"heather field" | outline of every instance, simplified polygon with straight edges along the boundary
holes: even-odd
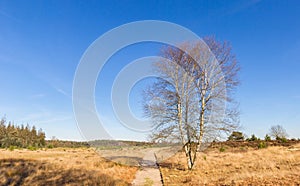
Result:
[[[219,144],[214,147],[208,149],[204,152],[199,153],[195,170],[191,171],[187,170],[185,159],[185,155],[182,153],[178,153],[174,156],[166,161],[160,164],[160,169],[163,176],[165,185],[246,185],[300,185],[300,143],[289,144],[285,144],[285,146],[273,146],[261,149],[249,146],[242,146],[243,143],[236,143],[240,145],[233,145],[233,147],[231,142],[230,146]]]
[[[141,163],[144,155],[148,152],[158,153],[158,155],[168,157],[170,154],[170,150],[165,148],[135,147],[128,148],[107,150],[96,150],[93,148],[66,148],[40,149],[35,151],[24,149],[17,149],[13,150],[5,149],[0,149],[0,185],[132,185],[137,172],[143,169]],[[187,169],[184,152],[179,152],[163,161],[159,161],[159,170],[163,178],[164,185],[300,185],[300,143],[296,141],[285,143],[268,142],[268,147],[258,148],[256,143],[238,142],[231,142],[217,143],[213,144],[203,152],[199,152],[195,168],[192,172]],[[146,178],[142,185],[155,185],[153,181]],[[106,158],[101,158],[101,154],[106,156]],[[108,160],[112,158],[113,162]]]
[[[74,149],[68,148],[58,148],[54,149],[47,149],[34,151],[26,150],[16,150],[12,151],[1,149],[0,152],[0,185],[130,185],[130,184],[134,178],[137,168],[122,165],[112,162],[100,157],[93,149],[89,148]]]
[[[275,1],[257,0],[202,0],[180,1],[171,0],[149,1],[116,1],[50,0],[46,1],[28,0],[24,1],[0,0],[0,186],[203,186],[258,186],[262,185],[275,186],[300,186],[300,72],[300,0],[279,0]]]

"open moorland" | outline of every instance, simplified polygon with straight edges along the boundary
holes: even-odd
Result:
[[[92,148],[55,148],[53,149],[48,149],[32,151],[30,150],[17,150],[9,151],[11,150],[0,149],[0,185],[130,185],[130,184],[134,178],[137,168],[122,165],[112,162],[100,157]]]
[[[160,169],[162,173],[165,186],[166,185],[300,185],[300,142],[291,142],[283,143],[271,142],[266,144],[270,147],[259,147],[259,142],[254,142],[250,143],[244,142],[229,142],[212,144],[212,146],[203,152],[199,153],[195,169],[192,171],[187,170],[184,153],[180,152],[171,158],[160,164]]]
[[[135,177],[136,173],[140,170],[139,165],[145,153],[151,151],[163,156],[163,151],[169,156],[167,147],[156,147],[143,146],[139,147],[132,147],[112,149],[96,150],[92,148],[83,147],[79,148],[45,148],[36,150],[20,149],[8,150],[10,149],[0,149],[0,185],[131,185]],[[184,153],[180,151],[171,157],[159,162],[159,169],[163,178],[164,185],[300,185],[300,145],[299,141],[289,141],[285,143],[276,142],[276,141],[265,143],[266,146],[260,147],[259,142],[236,142],[230,142],[214,143],[204,151],[199,153],[195,167],[192,172],[187,169],[185,157]],[[145,180],[145,185],[151,185],[152,181]],[[101,152],[106,155],[107,159],[100,157]],[[114,162],[109,161],[109,154]],[[133,163],[134,166],[123,165]]]

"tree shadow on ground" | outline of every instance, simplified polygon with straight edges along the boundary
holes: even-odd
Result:
[[[139,157],[129,156],[109,156],[111,157],[105,157],[105,159],[109,160],[107,161],[112,161],[116,163],[130,166],[141,166],[142,162],[143,162],[143,158]]]
[[[163,162],[162,162],[158,164],[160,165],[159,166],[162,168],[172,169],[176,169],[182,171],[186,171],[187,169],[184,165],[177,163]]]
[[[85,170],[77,169],[70,169],[58,168],[48,162],[44,162],[32,160],[18,159],[2,159],[0,162],[0,185],[45,185],[49,186],[56,185],[112,185],[131,185],[123,180],[117,180],[108,175],[102,174],[96,171]]]

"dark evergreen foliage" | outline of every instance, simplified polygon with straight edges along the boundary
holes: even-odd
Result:
[[[228,141],[243,141],[244,140],[244,136],[242,132],[237,131],[233,131],[231,135],[228,137]]]
[[[36,148],[45,146],[45,134],[41,129],[37,131],[35,126],[30,127],[28,124],[25,128],[24,125],[18,126],[11,122],[7,122],[5,118],[0,119],[0,147],[3,148],[8,148],[14,146],[14,147],[25,148],[35,147]]]

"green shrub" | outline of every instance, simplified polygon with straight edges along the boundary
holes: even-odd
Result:
[[[279,140],[283,143],[287,143],[288,142],[287,138],[284,137]]]
[[[221,152],[225,152],[225,150],[226,150],[224,146],[221,146],[219,150]]]
[[[248,138],[247,141],[258,141],[259,139],[253,134],[252,133],[251,138]]]
[[[281,142],[284,143],[288,142],[288,139],[285,137],[276,137],[276,140]]]
[[[260,149],[267,148],[267,144],[264,142],[260,142],[258,145],[258,149]]]
[[[50,149],[54,148],[53,144],[50,144],[46,147]]]
[[[37,150],[38,149],[34,146],[28,146],[27,149],[33,151]]]
[[[12,151],[13,151],[18,147],[14,146],[9,146],[9,150]]]
[[[271,138],[267,133],[264,139],[266,140],[264,141],[271,141]]]

